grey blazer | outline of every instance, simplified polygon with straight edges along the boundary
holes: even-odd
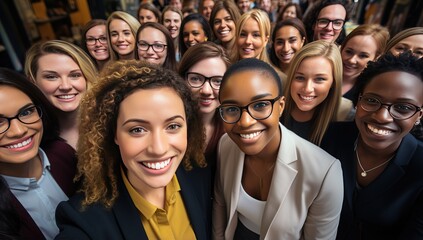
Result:
[[[269,193],[263,215],[260,232],[260,239],[335,239],[343,200],[343,180],[340,162],[320,148],[298,136],[280,124],[280,128],[282,139],[280,145]],[[245,155],[231,139],[225,134],[220,141],[218,148],[218,157],[213,206],[213,239],[233,239],[238,220],[236,208],[238,201]]]

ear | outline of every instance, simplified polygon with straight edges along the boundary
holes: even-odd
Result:
[[[115,144],[119,146],[119,142],[117,138],[116,133],[114,139]]]
[[[265,44],[263,45],[267,45],[269,38],[269,36],[266,36],[264,40],[265,40]]]
[[[283,96],[279,99],[278,103],[280,104],[278,104],[279,108],[279,117],[281,117],[283,113],[285,105],[285,97]]]
[[[301,41],[301,47],[303,47],[305,42],[305,37],[303,37]]]

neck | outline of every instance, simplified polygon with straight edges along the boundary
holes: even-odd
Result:
[[[98,60],[96,61],[99,72],[100,71],[102,70],[104,66],[108,61],[108,59],[106,60]]]
[[[78,117],[78,112],[76,109],[75,111],[69,112],[60,112],[58,115],[60,130],[60,137],[66,140],[69,145],[76,149],[77,142],[79,134],[77,119]]]
[[[360,154],[360,158],[364,158],[375,159],[375,161],[384,161],[392,157],[395,153],[398,148],[398,145],[394,148],[390,149],[376,150],[371,148],[364,143],[360,138],[357,144],[356,152],[357,150]]]
[[[282,72],[286,74],[287,71],[289,67],[289,64],[282,63],[280,62],[279,66]]]
[[[42,171],[42,163],[38,153],[35,157],[23,163],[9,163],[1,162],[0,165],[0,174],[9,176],[25,178],[36,178],[37,180],[41,177]]]
[[[153,188],[148,186],[144,183],[142,182],[136,177],[129,173],[128,174],[128,180],[137,192],[147,201],[157,207],[164,209],[166,198],[166,192],[165,194],[166,187]]]
[[[133,50],[131,53],[124,55],[119,55],[119,60],[131,60],[135,58],[135,55]]]
[[[301,110],[296,106],[292,109],[291,114],[292,117],[295,121],[300,122],[305,122],[310,121],[313,117],[314,112],[315,110],[313,109],[309,111],[303,111]]]
[[[206,132],[206,139],[205,146],[207,146],[208,145],[212,135],[215,128],[213,121],[214,117],[214,112],[211,113],[203,114],[202,113],[201,119]]]

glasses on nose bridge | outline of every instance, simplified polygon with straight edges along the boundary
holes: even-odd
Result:
[[[378,99],[374,97],[368,96],[362,95],[364,96],[359,96],[360,105],[362,109],[368,112],[375,112],[379,110],[382,106],[386,106],[387,109],[391,117],[398,120],[405,120],[410,118],[416,114],[418,112],[422,110],[422,108],[410,103],[399,103],[387,104],[383,103]]]
[[[154,52],[159,53],[163,52],[165,49],[167,45],[159,43],[155,43],[151,44],[148,43],[143,41],[139,41],[137,44],[138,49],[144,51],[149,51],[147,50],[151,47],[152,48]]]
[[[106,44],[107,42],[107,38],[105,37],[102,37],[98,38],[87,38],[86,40],[86,44],[89,45],[95,45],[97,41],[102,44]]]
[[[273,106],[275,102],[279,100],[281,96],[275,97],[277,98],[266,100],[260,100],[254,101],[245,106],[229,105],[222,105],[217,108],[221,117],[223,121],[229,124],[233,124],[238,122],[242,115],[244,108],[249,115],[253,118],[257,120],[263,120],[268,118],[272,114],[273,110]]]
[[[199,73],[191,72],[187,72],[185,77],[189,85],[194,88],[199,88],[203,87],[204,83],[207,81],[208,81],[211,87],[216,90],[219,90],[221,85],[222,79],[223,78],[222,76],[218,76],[206,77],[203,75]]]
[[[0,134],[4,133],[5,132],[10,128],[10,124],[13,119],[17,119],[21,122],[25,124],[31,124],[36,122],[40,120],[42,116],[42,111],[40,107],[36,106],[31,106],[22,110],[16,115],[13,117],[7,117],[1,116],[0,119]]]
[[[324,18],[319,18],[321,19],[317,19],[317,26],[320,28],[324,28],[328,27],[329,23],[333,22],[332,23],[332,26],[334,30],[340,30],[344,25],[345,20],[339,19],[332,20]]]

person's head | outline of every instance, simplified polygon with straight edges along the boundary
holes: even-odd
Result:
[[[135,55],[136,40],[135,38],[137,31],[140,26],[140,22],[134,17],[128,13],[121,11],[115,11],[108,17],[107,22],[108,38],[110,49],[110,57],[112,61],[120,59],[134,59]]]
[[[270,22],[268,15],[264,11],[257,9],[252,10],[243,14],[236,24],[236,41],[235,45],[233,61],[240,59],[251,58],[257,58],[263,61],[268,62],[268,58],[266,48],[267,43],[269,39],[271,33],[271,29]]]
[[[289,18],[295,18],[302,19],[302,11],[300,6],[296,3],[291,2],[287,4],[286,4],[282,10],[279,17],[279,20],[285,20]]]
[[[83,205],[87,205],[98,202],[110,207],[118,195],[117,182],[122,168],[132,185],[139,187],[144,193],[154,188],[162,188],[169,183],[180,163],[188,170],[195,166],[206,166],[203,154],[204,144],[204,135],[202,125],[197,113],[197,103],[192,97],[190,87],[173,71],[162,68],[144,61],[131,60],[116,62],[105,67],[99,82],[87,93],[81,106],[80,134],[77,151],[79,161],[77,178],[82,180],[82,190],[86,195]]]
[[[194,95],[198,100],[199,110],[201,114],[214,114],[219,102],[218,98],[221,80],[230,63],[229,57],[227,55],[225,50],[220,46],[211,42],[204,42],[189,48],[182,58],[179,64],[179,75],[185,79],[190,87]]]
[[[398,33],[393,37],[389,40],[386,46],[385,53],[390,52],[396,55],[405,51],[410,50],[416,56],[420,58],[423,57],[423,27],[416,27],[412,28],[408,28]]]
[[[247,12],[251,9],[251,4],[250,0],[236,0],[236,3],[239,9],[241,15]]]
[[[340,53],[338,48],[334,43],[330,43],[320,40],[306,44],[300,51],[296,53],[291,63],[287,76],[287,84],[284,94],[286,98],[286,113],[285,121],[290,115],[297,121],[303,122],[313,120],[312,130],[308,140],[319,145],[328,125],[334,118],[338,109],[341,97],[342,73],[342,62]]]
[[[288,68],[289,64],[293,58],[296,52],[300,50],[307,42],[306,33],[304,25],[300,19],[296,18],[292,18],[277,23],[273,29],[272,40],[269,57],[271,61],[275,66],[279,66],[285,73]]]
[[[222,80],[220,91],[219,98],[221,104],[218,109],[220,115],[224,123],[224,128],[229,137],[233,140],[244,153],[251,156],[263,157],[275,155],[279,146],[281,138],[279,127],[279,118],[282,114],[284,107],[284,98],[282,95],[282,82],[278,75],[272,66],[260,60],[253,58],[243,59],[233,64],[226,72]]]
[[[139,21],[141,25],[147,22],[160,22],[160,16],[161,14],[159,10],[151,3],[146,2],[141,4],[140,5],[138,9],[138,21]]]
[[[109,59],[109,48],[107,40],[107,24],[106,20],[100,19],[94,19],[85,24],[82,29],[81,44],[82,49],[88,53],[91,57],[93,61],[97,62],[106,61]]]
[[[341,53],[343,65],[343,74],[344,78],[356,78],[366,66],[368,61],[372,61],[379,57],[383,52],[385,48],[387,42],[389,38],[389,32],[386,28],[376,24],[363,24],[354,29],[350,34],[348,34],[341,46]]]
[[[315,40],[324,40],[330,42],[334,42],[341,43],[345,34],[343,29],[345,22],[349,20],[350,9],[350,5],[346,1],[342,0],[324,0],[316,2],[312,7],[312,8],[307,16],[303,21],[305,24],[308,35],[308,38],[310,41]]]
[[[213,8],[215,4],[214,0],[201,0],[200,2],[199,9],[199,13],[201,13],[205,18],[208,22],[210,20],[210,16]]]
[[[172,39],[176,39],[178,38],[181,24],[183,18],[181,10],[177,8],[170,6],[166,6],[168,7],[165,7],[162,13],[162,23],[169,31],[172,37]]]
[[[239,10],[235,4],[232,0],[223,0],[215,3],[215,5],[211,13],[209,22],[211,27],[212,27],[215,38],[219,40],[223,45],[231,47],[235,39],[236,27],[236,23],[240,17]]]
[[[213,41],[213,35],[210,26],[205,18],[201,14],[195,13],[189,15],[184,18],[182,22],[181,27],[179,38],[180,39],[179,43],[180,43],[179,47],[182,57],[186,50],[190,47],[202,42],[209,41]]]
[[[176,64],[174,43],[172,38],[169,32],[166,27],[159,23],[154,23],[150,22],[142,25],[139,29],[137,33],[137,46],[136,59],[143,60],[159,65],[172,70],[176,70]]]
[[[173,7],[177,9],[182,10],[182,4],[181,0],[170,0],[169,2],[169,6]]]
[[[57,120],[55,116],[53,107],[36,85],[35,85],[24,76],[12,70],[4,68],[0,68],[0,106],[2,106],[0,110],[0,146],[0,174],[23,177],[29,177],[23,175],[22,168],[12,168],[10,164],[14,164],[23,166],[30,161],[36,159],[39,151],[38,148],[51,141],[59,139],[59,128]]]
[[[355,118],[356,124],[360,132],[360,137],[363,143],[373,150],[391,151],[395,151],[401,142],[403,137],[416,125],[418,125],[423,113],[422,111],[423,103],[423,58],[418,59],[409,52],[405,52],[395,56],[391,53],[384,54],[374,62],[369,62],[367,66],[359,76],[357,80],[357,94],[354,99],[354,103],[357,107]]]
[[[90,58],[82,49],[71,43],[60,40],[51,40],[44,42],[36,43],[26,52],[25,69],[25,73],[29,79],[37,85],[51,103],[61,112],[72,112],[77,110],[81,100],[86,91],[97,79],[97,70]]]

